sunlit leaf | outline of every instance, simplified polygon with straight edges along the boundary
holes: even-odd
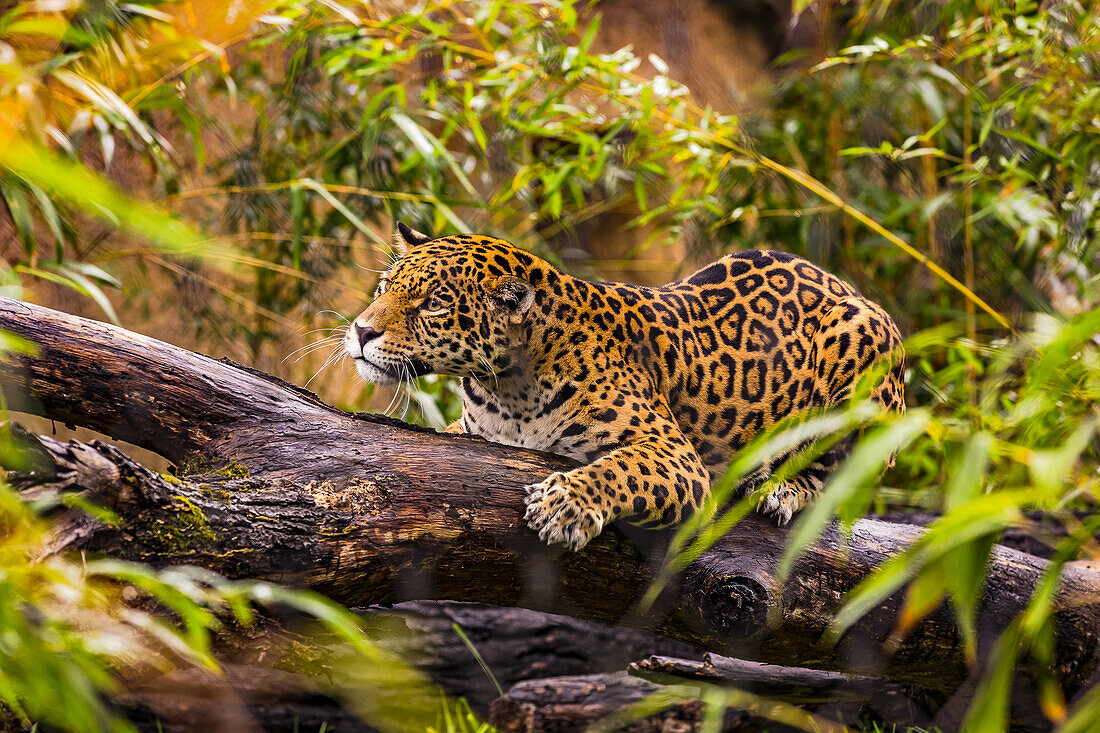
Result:
[[[927,428],[931,418],[925,410],[913,410],[901,418],[867,436],[856,445],[843,465],[829,479],[821,494],[810,507],[799,515],[792,528],[784,554],[778,566],[778,574],[782,579],[787,576],[797,559],[820,535],[843,502],[847,501],[870,480],[882,471],[894,453],[908,444]]]
[[[0,178],[0,190],[17,235],[22,243],[26,257],[30,259],[34,258],[37,246],[32,215],[24,192],[17,183]]]
[[[80,164],[62,160],[40,147],[14,139],[0,148],[0,164],[40,187],[50,195],[59,197],[112,224],[116,223],[131,232],[145,238],[156,246],[173,253],[201,256],[206,249],[218,246],[183,222],[149,204],[131,199]]]
[[[842,610],[838,613],[829,630],[830,639],[835,640],[870,610],[904,585],[908,580],[931,562],[964,545],[1000,532],[1006,527],[1022,519],[1021,509],[1032,497],[1029,491],[1005,491],[1000,493],[981,496],[945,515],[931,525],[909,549],[881,565],[859,584],[849,595]]]

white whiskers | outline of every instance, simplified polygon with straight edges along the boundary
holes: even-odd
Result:
[[[296,354],[300,354],[294,363],[296,363],[303,358],[316,351],[328,346],[342,346],[343,340],[343,334],[326,337],[298,348],[288,354],[281,362],[284,362]]]
[[[404,420],[411,405],[412,398],[413,382],[415,379],[415,366],[412,361],[408,356],[403,356],[403,365],[407,379],[404,385],[405,400],[400,419]]]
[[[346,324],[350,325],[351,321],[345,316],[340,313],[333,310],[323,310],[318,312],[318,315],[330,314],[335,316]]]
[[[317,371],[306,381],[304,386],[308,386],[323,370],[339,361],[348,355],[343,348],[342,343],[335,346],[329,356]]]
[[[394,407],[399,403],[399,399],[402,394],[402,388],[404,384],[404,376],[403,373],[395,387],[394,393],[383,414],[390,415]],[[401,363],[401,370],[405,367]]]
[[[374,249],[386,258],[387,265],[387,269],[400,259],[400,255],[394,247],[390,246],[384,248],[376,243],[372,242],[371,244]]]
[[[495,387],[499,387],[499,379],[497,374],[491,363],[484,357],[479,355],[478,358],[480,363],[487,369],[488,373],[493,379]]]

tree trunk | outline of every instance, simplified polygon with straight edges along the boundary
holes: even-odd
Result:
[[[756,514],[743,520],[684,571],[648,614],[638,613],[638,601],[662,563],[667,534],[613,525],[580,554],[544,547],[523,522],[523,486],[571,465],[563,458],[413,427],[383,417],[338,412],[304,390],[224,360],[215,360],[107,325],[0,298],[0,327],[36,343],[38,354],[0,364],[0,384],[11,407],[91,428],[155,451],[176,463],[178,478],[155,475],[110,446],[38,440],[41,453],[57,472],[55,480],[36,475],[20,482],[27,491],[82,490],[123,517],[122,527],[92,527],[84,520],[67,520],[53,547],[81,547],[156,564],[195,563],[234,577],[264,578],[318,590],[349,606],[439,597],[520,606],[646,629],[703,649],[775,663],[869,673],[945,691],[958,687],[968,672],[950,610],[943,606],[915,628],[890,656],[881,651],[894,628],[899,595],[873,610],[833,648],[818,643],[849,589],[920,536],[920,527],[869,520],[857,522],[848,541],[832,528],[797,563],[785,587],[778,587],[775,571],[788,533]],[[1057,674],[1071,695],[1097,669],[1100,574],[1083,567],[1066,567],[1059,595]],[[1025,604],[1047,562],[1031,555],[998,546],[993,552],[980,613],[980,657]],[[768,610],[776,611],[777,625],[767,624]]]

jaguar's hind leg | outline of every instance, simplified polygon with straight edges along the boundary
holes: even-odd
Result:
[[[822,315],[820,326],[813,339],[810,352],[810,363],[814,365],[814,391],[810,408],[830,407],[840,404],[849,397],[855,384],[866,371],[884,359],[894,360],[893,366],[883,379],[872,389],[872,396],[887,410],[904,412],[901,338],[892,320],[878,305],[857,297],[843,298]],[[759,511],[776,517],[780,524],[785,524],[820,492],[829,476],[836,471],[847,455],[852,439],[849,435],[825,452],[797,475],[781,484],[761,501]]]
[[[824,453],[798,474],[780,485],[761,500],[759,509],[762,513],[775,516],[780,525],[787,524],[796,513],[807,506],[820,492],[828,476],[836,470],[846,457],[851,443],[851,437],[846,437]]]

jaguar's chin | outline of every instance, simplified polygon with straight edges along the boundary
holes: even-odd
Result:
[[[356,357],[354,360],[355,367],[360,376],[366,381],[375,384],[384,385],[397,383],[402,381],[401,375],[382,366],[361,357]]]

